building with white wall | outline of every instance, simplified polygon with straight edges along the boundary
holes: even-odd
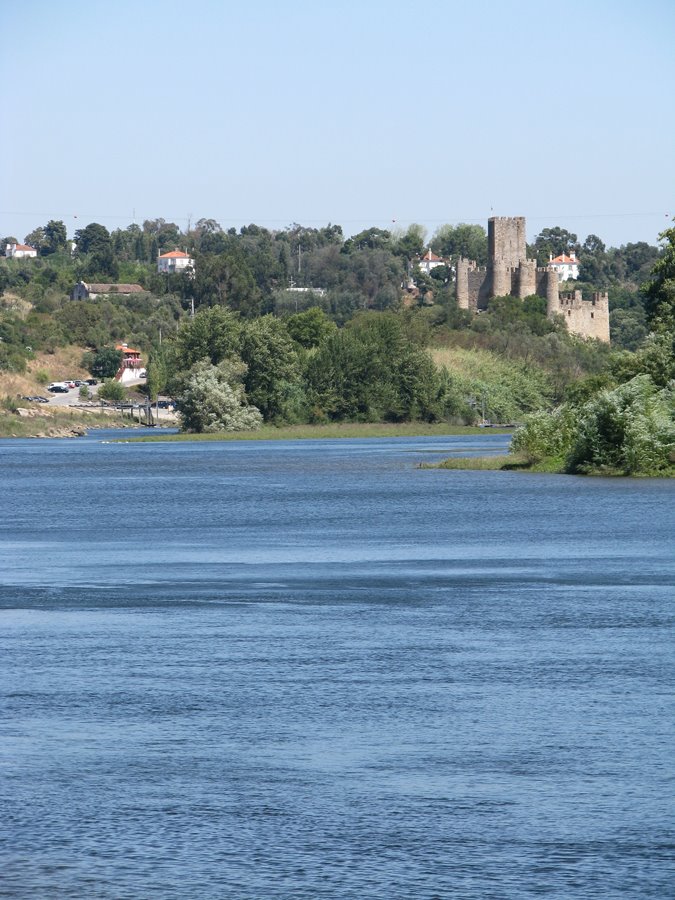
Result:
[[[174,274],[185,270],[189,268],[194,268],[194,261],[186,252],[175,250],[160,255],[158,258],[158,266],[157,270],[159,273]]]

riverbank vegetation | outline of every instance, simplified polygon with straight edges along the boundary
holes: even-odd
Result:
[[[201,220],[186,232],[160,218],[111,232],[93,222],[75,234],[76,249],[71,251],[60,224],[51,222],[24,239],[39,250],[38,259],[0,260],[0,395],[33,394],[51,380],[85,375],[121,341],[140,347],[148,371],[147,394],[175,397],[183,430],[196,434],[283,434],[279,429],[326,429],[376,423],[399,427],[411,423],[417,434],[436,424],[445,427],[484,423],[525,424],[514,444],[533,466],[558,458],[568,470],[591,471],[602,466],[618,471],[636,471],[639,457],[644,471],[666,471],[669,457],[670,380],[673,376],[673,229],[664,233],[661,248],[639,243],[608,250],[596,235],[581,243],[563,228],[544,228],[528,251],[543,262],[552,254],[575,250],[581,263],[579,288],[609,290],[613,347],[569,335],[562,319],[548,318],[542,298],[494,298],[486,312],[473,316],[455,306],[452,266],[459,255],[480,259],[488,244],[480,226],[442,226],[429,241],[419,225],[400,232],[372,228],[345,240],[339,225],[316,229],[294,225],[276,232],[253,225],[225,232],[212,220]],[[69,293],[77,280],[138,285],[141,289],[125,295],[112,289],[91,300],[69,300]],[[194,269],[178,274],[158,274],[156,253],[184,246],[194,259]],[[625,433],[622,452],[609,454],[617,436],[602,437],[609,410],[616,408]],[[428,245],[446,262],[425,275],[416,265]],[[560,421],[571,422],[569,444],[560,444]],[[546,445],[545,434],[561,445]]]
[[[634,352],[624,351],[610,355],[602,372],[568,385],[565,401],[550,409],[543,408],[526,417],[523,426],[515,432],[509,458],[445,460],[440,468],[523,469],[573,474],[675,477],[675,227],[662,234],[665,247],[644,287],[649,335]]]

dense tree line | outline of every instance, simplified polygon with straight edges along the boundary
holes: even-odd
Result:
[[[201,219],[186,231],[160,218],[110,232],[97,222],[78,229],[70,245],[63,222],[51,221],[25,238],[39,249],[38,259],[3,260],[0,266],[4,308],[0,309],[0,368],[20,370],[32,352],[75,342],[95,354],[124,340],[152,354],[149,388],[194,397],[189,378],[197,377],[203,397],[210,391],[221,396],[220,411],[238,404],[270,422],[354,419],[476,419],[477,395],[487,399],[490,416],[517,416],[539,405],[563,401],[574,382],[610,372],[612,366],[639,374],[660,365],[654,348],[663,344],[647,335],[672,314],[672,265],[668,231],[661,249],[640,243],[609,249],[593,234],[580,244],[576,235],[558,227],[543,229],[529,249],[544,264],[550,255],[574,251],[580,260],[584,289],[609,289],[614,349],[570,336],[561,321],[548,319],[542,298],[494,298],[485,314],[473,316],[455,306],[452,267],[459,255],[484,263],[488,240],[481,225],[442,225],[430,240],[418,224],[404,231],[371,228],[345,239],[340,227],[308,228],[295,224],[277,232],[253,224],[225,231],[213,220]],[[510,403],[486,375],[469,382],[434,365],[427,348],[486,353],[513,362],[515,377]],[[134,282],[146,289],[144,294],[70,302],[68,293],[77,279]],[[181,247],[195,259],[194,269],[174,276],[156,273],[156,254]],[[424,275],[415,264],[428,245],[448,263]]]

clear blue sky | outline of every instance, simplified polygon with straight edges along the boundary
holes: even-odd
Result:
[[[0,235],[24,236],[51,218],[64,219],[70,233],[94,220],[111,229],[161,216],[185,229],[188,219],[216,218],[224,228],[252,223],[280,229],[293,222],[311,226],[339,223],[348,234],[373,225],[390,228],[420,222],[432,233],[439,224],[471,220],[485,225],[489,215],[527,215],[529,240],[543,227],[561,225],[583,237],[593,232],[611,245],[656,238],[675,214],[675,4],[670,0],[575,0],[555,6],[529,0],[413,3],[397,0],[251,2],[152,0],[26,0],[3,5],[0,38],[2,164],[0,168]]]

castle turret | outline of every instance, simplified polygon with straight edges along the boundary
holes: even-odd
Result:
[[[491,262],[492,285],[490,295],[492,297],[497,297],[509,295],[511,291],[512,280],[511,275],[511,269],[503,259],[498,259]]]
[[[470,264],[469,260],[461,257],[457,260],[456,271],[456,297],[458,307],[462,309],[469,309],[469,270]]]
[[[536,260],[521,260],[518,272],[518,297],[522,299],[536,294],[536,275],[537,265]]]
[[[545,281],[546,287],[547,313],[550,316],[559,313],[559,277],[557,271],[548,268],[546,275]]]

